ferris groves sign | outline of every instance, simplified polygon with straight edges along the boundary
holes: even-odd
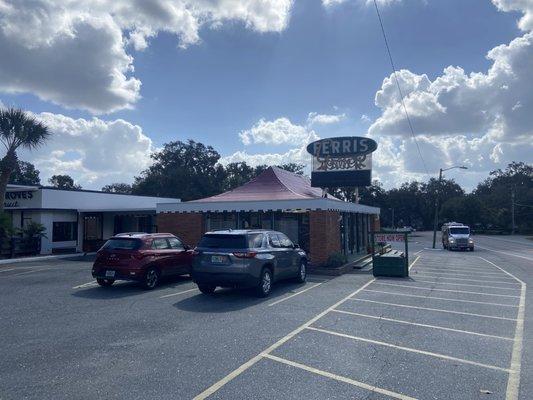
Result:
[[[313,156],[312,167],[311,185],[314,187],[350,187],[369,186],[371,183],[371,178],[372,160],[371,153],[377,149],[377,144],[374,140],[364,137],[336,137],[319,140],[311,143],[307,146],[307,151]]]

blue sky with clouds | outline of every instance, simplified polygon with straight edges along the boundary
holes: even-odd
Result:
[[[43,180],[54,173],[70,173],[86,188],[98,188],[112,181],[129,181],[150,163],[148,155],[167,141],[193,139],[214,146],[223,156],[222,162],[245,160],[251,163],[308,162],[302,148],[308,141],[320,137],[369,134],[381,144],[375,159],[374,176],[390,187],[408,179],[428,179],[405,128],[396,92],[386,83],[391,72],[374,6],[363,0],[328,1],[312,0],[233,1],[221,0],[130,2],[99,2],[99,6],[85,8],[73,1],[0,1],[0,51],[12,57],[0,59],[0,101],[5,105],[17,105],[38,114],[55,132],[56,139],[40,151],[21,155],[41,170]],[[514,160],[531,162],[531,123],[524,110],[533,100],[519,81],[524,64],[533,67],[531,28],[532,3],[516,0],[380,0],[380,8],[404,92],[429,172],[454,163],[468,164],[470,172],[450,175],[470,189],[490,171]],[[507,47],[488,60],[487,53],[501,44]],[[498,67],[506,63],[511,71]],[[29,14],[34,22],[27,25]]]

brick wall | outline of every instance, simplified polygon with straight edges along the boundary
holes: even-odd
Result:
[[[190,246],[196,246],[202,236],[205,232],[202,213],[161,213],[157,215],[157,222],[158,232],[163,233],[171,233],[181,238],[184,243]]]
[[[330,254],[341,251],[340,238],[340,224],[339,220],[340,216],[339,212],[329,211],[310,211],[310,260],[312,264],[317,265],[325,264]]]

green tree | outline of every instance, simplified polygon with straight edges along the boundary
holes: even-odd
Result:
[[[12,172],[9,182],[10,184],[25,185],[40,185],[40,176],[39,178],[40,171],[36,169],[34,165],[28,162],[22,161],[19,160],[15,168]]]
[[[101,190],[104,192],[113,193],[127,194],[131,194],[132,192],[132,185],[125,183],[113,183],[103,186]]]
[[[77,189],[81,189],[81,185],[75,183],[73,179],[73,178],[68,175],[53,175],[49,180],[50,185],[53,187],[60,189],[70,190]]]
[[[33,149],[43,144],[48,138],[50,133],[46,125],[38,121],[32,116],[20,109],[9,108],[7,109],[0,109],[0,142],[4,145],[6,152],[5,156],[0,160],[0,199],[4,199],[7,186],[13,171],[17,166],[17,150],[20,148],[29,149]],[[0,200],[0,212],[4,212],[4,202]]]
[[[175,141],[165,144],[162,150],[152,154],[151,157],[154,162],[149,168],[141,172],[140,176],[135,177],[132,193],[137,194],[179,198],[185,201],[211,196],[220,193],[223,189],[225,174],[224,167],[218,163],[221,155],[210,146],[190,140],[186,142]]]

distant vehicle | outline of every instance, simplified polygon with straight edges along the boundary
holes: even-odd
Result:
[[[273,283],[280,280],[292,278],[301,283],[306,282],[307,266],[307,255],[284,234],[280,232],[263,230],[227,230],[223,231],[208,232],[203,237],[195,250],[193,261],[192,276],[200,291],[205,294],[210,294],[214,292],[217,286],[226,287],[253,287],[259,297],[265,297],[270,294]]]
[[[404,232],[411,233],[416,231],[413,227],[409,226],[403,226],[405,227],[395,229],[398,232]]]
[[[115,235],[109,239],[97,253],[97,257],[92,267],[92,275],[100,286],[110,286],[117,280],[139,281],[147,289],[153,289],[158,285],[162,277],[177,275],[190,274],[192,261],[192,250],[177,237],[171,234],[165,233],[152,234],[134,232]]]
[[[474,251],[474,242],[471,236],[471,232],[469,227],[460,223],[453,222],[442,225],[442,244],[444,249],[452,250],[456,249],[461,250],[467,250]]]

